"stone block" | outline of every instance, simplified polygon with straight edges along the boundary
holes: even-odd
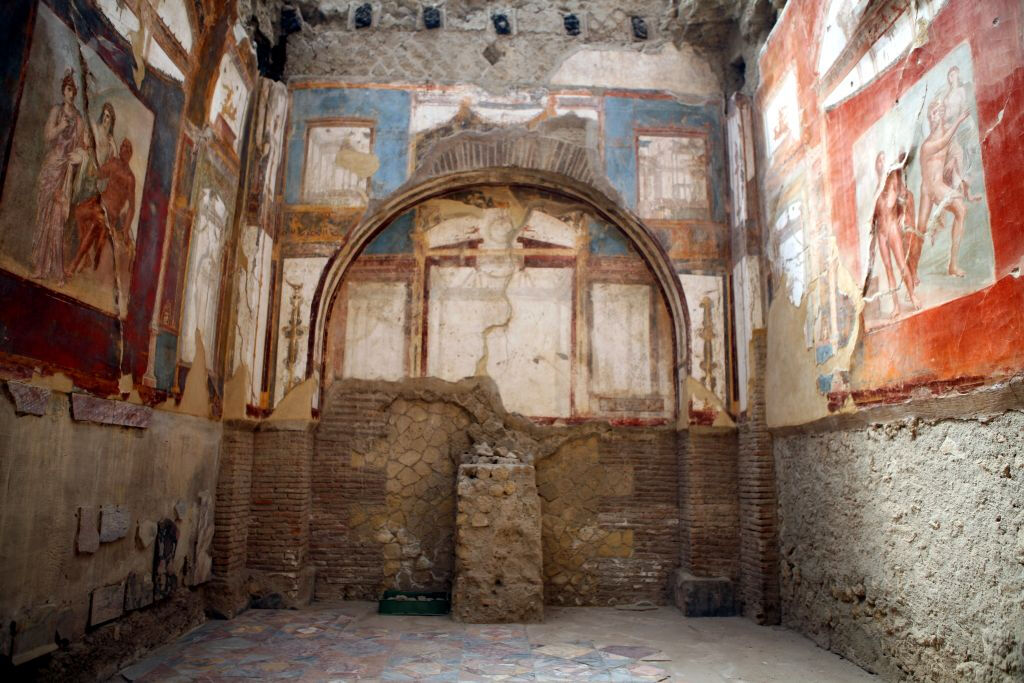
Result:
[[[98,550],[100,541],[100,535],[98,529],[97,516],[97,511],[94,507],[88,506],[84,506],[78,508],[78,531],[76,539],[76,548],[78,553],[83,554],[89,554],[94,553]]]
[[[146,549],[152,544],[156,537],[157,533],[157,523],[147,520],[140,520],[137,527],[136,540],[140,548]]]
[[[537,492],[534,466],[519,464],[464,464],[459,467],[457,491],[456,558],[452,611],[454,620],[472,623],[509,623],[535,622],[543,620],[543,594],[540,497]],[[504,483],[495,488],[495,481]],[[481,510],[482,506],[489,511],[485,514]]]
[[[115,619],[123,614],[124,610],[125,582],[119,583],[95,589],[92,593],[92,597],[90,613],[90,626],[95,626]]]
[[[697,577],[679,569],[676,574],[673,589],[674,602],[686,617],[713,617],[736,616],[738,613],[735,600],[733,583],[729,579],[714,577]]]
[[[152,574],[147,572],[140,573],[132,571],[126,579],[124,606],[125,611],[137,610],[152,604],[154,600],[154,588]]]
[[[56,638],[57,609],[55,605],[46,604],[23,610],[15,619],[11,645],[12,663],[16,666],[37,658],[57,649]]]
[[[214,532],[212,499],[208,491],[204,491],[199,494],[198,513],[196,524],[195,543],[192,549],[192,561],[188,578],[188,585],[193,586],[210,580],[212,572],[212,558],[210,550]]]
[[[87,394],[75,393],[72,397],[72,415],[75,420],[92,422],[136,428],[148,428],[152,417],[152,409],[144,406],[98,398]]]
[[[126,536],[130,527],[131,519],[131,514],[124,507],[113,505],[105,505],[101,507],[99,540],[102,544],[118,540]]]
[[[41,416],[46,415],[52,391],[46,388],[15,381],[7,381],[7,387],[14,401],[16,414]]]

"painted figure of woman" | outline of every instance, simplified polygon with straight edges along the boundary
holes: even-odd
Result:
[[[33,246],[33,277],[64,283],[64,229],[69,215],[76,171],[84,159],[86,126],[74,103],[77,91],[73,70],[69,69],[62,80],[61,89],[63,101],[51,109],[44,126],[44,157],[38,174],[36,192],[36,235]]]

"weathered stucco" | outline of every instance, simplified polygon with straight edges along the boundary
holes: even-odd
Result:
[[[90,617],[90,595],[99,588],[121,585],[121,595],[109,605],[117,617],[131,604],[148,605],[153,602],[153,584],[126,602],[123,583],[133,574],[142,582],[155,576],[154,546],[157,523],[167,519],[177,527],[177,544],[168,571],[177,577],[171,587],[197,584],[208,579],[196,574],[197,565],[208,552],[213,523],[211,497],[215,489],[221,430],[219,423],[154,410],[148,428],[141,429],[73,420],[69,409],[70,395],[54,392],[47,402],[44,416],[18,415],[6,394],[0,400],[0,478],[4,483],[6,503],[0,513],[0,610],[4,630],[13,618],[19,631],[47,623],[39,637],[43,646],[54,642],[48,611],[67,619],[61,638],[74,643],[84,636],[87,627],[108,620],[95,611],[98,598],[93,597],[94,614]],[[20,642],[16,634],[15,650],[33,642],[32,635]],[[105,514],[111,521],[103,520],[96,540],[97,518]],[[138,643],[149,640],[144,632],[137,632]]]
[[[1024,673],[1024,432],[1024,413],[1017,410],[977,419],[909,420],[832,432],[775,436],[775,453],[779,503],[783,623],[889,680],[982,681],[1018,681]]]

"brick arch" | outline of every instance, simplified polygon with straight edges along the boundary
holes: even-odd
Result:
[[[678,277],[667,254],[654,236],[633,212],[626,208],[602,172],[597,152],[573,141],[580,119],[570,115],[544,122],[549,124],[568,121],[569,125],[550,134],[553,125],[545,126],[549,132],[526,130],[460,133],[435,145],[406,183],[388,197],[371,202],[364,216],[331,258],[318,285],[312,304],[306,377],[314,377],[319,384],[318,403],[323,386],[321,381],[326,348],[329,316],[347,270],[373,238],[394,220],[419,204],[432,198],[458,190],[489,186],[521,186],[551,191],[587,205],[598,216],[616,226],[628,237],[650,269],[664,296],[672,322],[674,356],[673,369],[677,416],[682,415],[681,405],[686,393],[681,383],[690,374],[689,317],[685,296]]]

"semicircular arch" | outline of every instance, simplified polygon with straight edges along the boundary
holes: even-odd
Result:
[[[681,283],[665,250],[639,218],[603,191],[563,173],[542,169],[528,169],[498,166],[463,170],[437,175],[413,184],[408,183],[390,196],[375,204],[352,230],[345,242],[331,258],[318,284],[312,303],[306,376],[318,380],[318,397],[323,389],[322,374],[327,342],[329,317],[347,271],[376,235],[394,220],[421,203],[453,192],[481,187],[516,186],[545,190],[582,203],[594,211],[595,215],[618,227],[632,243],[649,268],[665,300],[672,323],[675,412],[678,417],[685,392],[680,382],[690,374],[689,313]]]

